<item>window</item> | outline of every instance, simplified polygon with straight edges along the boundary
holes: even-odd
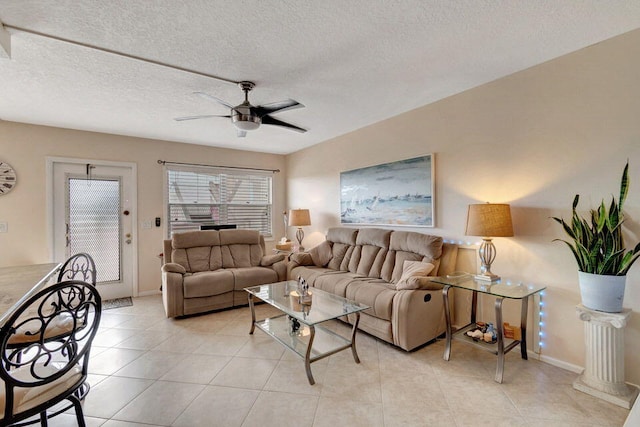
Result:
[[[256,230],[266,237],[272,236],[272,179],[271,172],[226,169],[214,167],[166,165],[167,212],[169,237],[176,232],[199,230],[202,225],[234,225],[238,228]]]

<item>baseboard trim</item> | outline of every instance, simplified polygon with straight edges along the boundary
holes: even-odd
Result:
[[[142,297],[156,295],[161,294],[161,292],[156,290],[151,290],[149,291],[139,292],[137,296],[138,297]]]
[[[544,355],[538,355],[538,360],[549,364],[575,373],[580,375],[584,371],[584,367],[583,367]]]

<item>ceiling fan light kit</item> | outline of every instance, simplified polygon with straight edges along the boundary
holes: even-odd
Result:
[[[234,125],[241,131],[249,131],[257,129],[262,122],[261,117],[257,115],[252,114],[252,106],[248,100],[248,92],[252,90],[255,86],[254,82],[242,81],[238,85],[245,95],[245,101],[238,106],[231,109],[231,118]]]
[[[286,122],[276,119],[269,114],[271,114],[297,108],[301,108],[305,105],[291,99],[258,106],[254,106],[249,102],[248,97],[249,92],[255,87],[255,83],[248,81],[242,81],[237,84],[244,93],[245,97],[244,102],[236,106],[234,106],[214,96],[201,92],[196,92],[196,94],[202,97],[216,102],[230,109],[230,115],[223,116],[219,115],[205,115],[181,117],[175,118],[176,121],[181,121],[215,117],[221,117],[230,118],[237,130],[237,136],[242,137],[246,136],[247,131],[252,131],[258,129],[261,124],[278,126],[303,133],[307,130]]]

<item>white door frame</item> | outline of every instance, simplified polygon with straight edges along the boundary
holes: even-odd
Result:
[[[137,164],[133,162],[124,162],[89,159],[85,159],[61,157],[52,157],[46,156],[46,223],[47,229],[49,258],[50,262],[55,262],[54,233],[54,185],[53,172],[55,163],[85,164],[89,163],[98,166],[105,166],[129,168],[132,174],[131,181],[131,211],[131,221],[132,233],[134,237],[132,243],[132,257],[131,261],[132,273],[132,296],[138,297],[138,250],[137,209],[138,205],[137,200]]]

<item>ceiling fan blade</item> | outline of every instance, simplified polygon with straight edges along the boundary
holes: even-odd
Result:
[[[246,137],[247,133],[247,131],[242,130],[238,129],[236,130],[237,134],[237,137],[244,138],[242,137]]]
[[[279,126],[283,127],[303,133],[307,131],[307,130],[291,124],[289,123],[284,122],[274,118],[272,116],[266,115],[262,117],[262,124]]]
[[[266,104],[255,107],[258,115],[263,116],[267,114],[305,107],[304,105],[296,101],[291,99],[287,99],[282,101]]]
[[[205,99],[212,100],[232,110],[233,106],[226,102],[216,97],[203,92],[195,92],[193,93]]]
[[[228,115],[199,115],[195,116],[191,116],[179,117],[173,119],[176,121],[183,121],[200,119],[207,118],[217,117],[230,118],[230,116]]]

